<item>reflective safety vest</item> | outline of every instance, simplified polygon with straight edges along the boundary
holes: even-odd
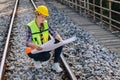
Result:
[[[30,26],[29,27],[31,31],[32,38],[32,42],[35,44],[42,44],[47,42],[49,37],[49,33],[47,20],[46,19],[43,23],[44,29],[42,31],[36,24],[35,19],[26,25]]]

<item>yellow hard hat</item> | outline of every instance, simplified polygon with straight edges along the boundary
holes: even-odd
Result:
[[[46,6],[42,5],[40,6],[38,6],[35,11],[35,12],[39,12],[37,13],[41,14],[45,16],[49,16],[48,8]]]

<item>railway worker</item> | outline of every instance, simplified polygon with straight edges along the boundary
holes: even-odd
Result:
[[[45,43],[49,40],[50,40],[50,35],[52,35],[54,37],[55,41],[55,43],[57,43],[61,41],[62,41],[62,39],[58,33],[49,25],[48,24],[47,20],[45,19],[49,16],[49,12],[47,7],[43,5],[39,6],[35,9],[35,19],[34,19],[30,22],[27,24],[26,33],[26,43],[27,49],[26,47],[26,52],[30,58],[34,59],[36,63],[37,61],[41,62],[44,61],[42,62],[49,60],[51,55],[50,54],[49,52],[51,51],[43,52],[35,54],[32,54],[31,51],[33,49],[42,50],[42,48],[38,45],[41,45]],[[60,72],[63,71],[59,64],[60,56],[63,46],[60,47],[54,50],[54,63],[52,67],[52,70],[53,68],[56,72]]]

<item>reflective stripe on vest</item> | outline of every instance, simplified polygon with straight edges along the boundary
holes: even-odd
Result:
[[[48,24],[46,19],[43,24],[44,28],[43,30],[40,30],[38,26],[36,25],[35,18],[34,20],[27,24],[30,28],[32,35],[32,42],[35,44],[42,44],[48,41],[49,35]],[[42,35],[42,36],[41,37],[41,35]]]

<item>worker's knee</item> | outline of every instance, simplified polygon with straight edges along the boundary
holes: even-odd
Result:
[[[49,60],[51,56],[50,53],[46,55],[45,54],[44,61],[45,61]]]
[[[51,53],[40,53],[36,54],[29,54],[28,56],[32,58],[36,61],[45,61],[49,60],[51,55],[49,54]]]

